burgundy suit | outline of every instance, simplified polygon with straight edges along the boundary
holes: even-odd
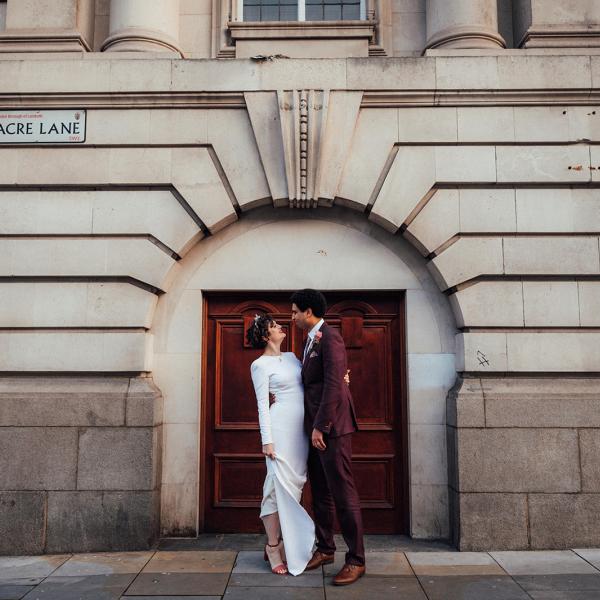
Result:
[[[310,446],[308,462],[308,473],[311,484],[318,550],[327,554],[332,554],[335,550],[333,534],[335,512],[349,550],[346,556],[346,563],[364,565],[363,527],[359,501],[351,466],[351,434],[358,429],[353,402],[349,389],[344,380],[347,364],[345,345],[339,333],[325,324],[320,327],[321,337],[316,336],[303,362],[302,377],[304,387],[305,429],[310,438],[313,428],[323,431],[326,448],[323,452]]]

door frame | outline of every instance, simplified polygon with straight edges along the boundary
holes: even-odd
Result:
[[[408,403],[407,354],[406,290],[382,289],[363,289],[359,290],[344,289],[340,290],[325,290],[324,294],[382,294],[398,296],[400,329],[399,341],[400,357],[400,369],[399,412],[401,423],[399,433],[401,441],[397,449],[400,459],[402,476],[396,487],[401,490],[400,512],[406,515],[404,530],[396,533],[410,536],[411,525],[410,504],[410,480]],[[207,491],[206,472],[206,457],[207,405],[205,379],[207,375],[208,317],[208,304],[211,295],[238,294],[258,294],[287,293],[292,294],[294,290],[216,290],[202,290],[202,327],[199,414],[199,440],[198,449],[199,453],[198,470],[197,534],[204,533],[205,517],[205,496]]]

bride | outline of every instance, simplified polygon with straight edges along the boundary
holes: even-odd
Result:
[[[263,522],[267,536],[264,559],[269,561],[273,573],[298,575],[303,572],[312,555],[315,538],[315,527],[313,521],[300,503],[302,490],[306,481],[308,450],[308,438],[304,430],[304,394],[301,376],[301,363],[293,352],[281,352],[281,345],[286,336],[279,324],[268,315],[257,315],[245,334],[249,344],[256,348],[264,348],[264,353],[251,364],[251,374],[257,398],[262,450],[266,458],[267,472],[264,484],[260,516]],[[276,402],[269,408],[270,394],[276,396]]]

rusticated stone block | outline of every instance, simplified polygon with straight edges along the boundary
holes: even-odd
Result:
[[[528,548],[527,525],[527,499],[525,494],[504,494],[479,493],[475,494],[459,494],[460,510],[460,537],[458,544],[460,551],[477,551],[488,550],[492,548],[499,550],[519,550]]]
[[[597,380],[589,379],[565,378],[513,379],[499,379],[481,380],[485,402],[487,427],[534,427],[538,428],[565,427],[600,427],[600,392]]]
[[[158,534],[159,520],[159,492],[119,492],[82,491],[78,492],[48,492],[47,552],[52,553],[147,549],[151,547]]]
[[[21,490],[74,489],[76,481],[77,451],[77,443],[78,433],[76,428],[42,427],[0,427],[0,489],[11,490]]]
[[[558,549],[584,547],[595,547],[600,545],[600,494],[530,494],[529,499],[529,506],[531,541],[531,549]]]
[[[153,473],[153,429],[149,427],[123,427],[119,428],[90,428],[80,431],[77,479],[77,490],[152,490],[155,484]]]
[[[124,425],[124,405],[128,382],[127,378],[71,377],[8,377],[0,379],[0,425],[7,426],[115,426]]]
[[[160,391],[154,384],[151,378],[131,378],[126,401],[126,426],[152,426],[162,422],[162,396]]]
[[[123,425],[123,400],[112,398],[70,396],[47,394],[41,394],[37,397],[24,397],[0,398],[0,422],[4,426],[96,426]]]
[[[447,425],[457,427],[485,427],[484,398],[480,379],[463,379],[458,381],[448,394],[446,407]]]
[[[457,457],[459,473],[459,492],[580,492],[580,474],[577,432],[573,430],[551,429],[460,429],[458,433]]]
[[[0,555],[26,555],[39,554],[44,551],[45,535],[45,513],[46,507],[45,492],[0,492]]]
[[[582,490],[585,492],[600,492],[600,429],[590,429],[588,430],[580,430],[579,434],[580,440],[582,477]]]

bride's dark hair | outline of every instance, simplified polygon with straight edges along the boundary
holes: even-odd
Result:
[[[261,349],[266,347],[269,334],[269,327],[275,320],[268,314],[263,315],[256,315],[255,319],[246,332],[246,337],[248,344],[255,348],[259,348]]]

